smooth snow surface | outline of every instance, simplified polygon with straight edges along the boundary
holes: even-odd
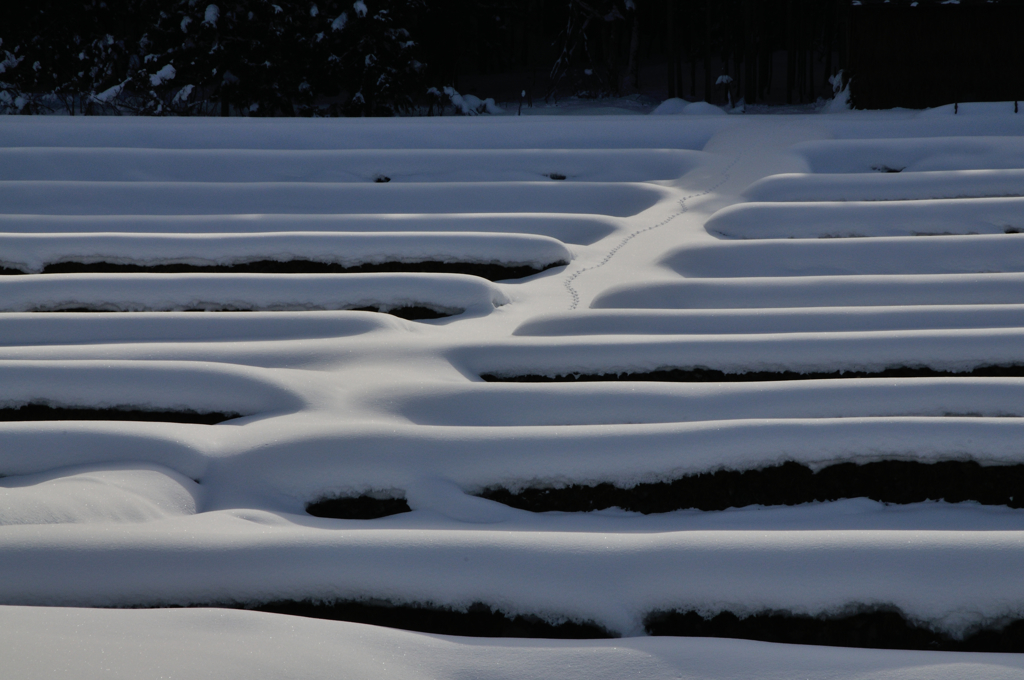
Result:
[[[663,102],[652,111],[650,115],[676,115],[684,112],[690,102],[680,98],[670,98]]]
[[[554,238],[522,234],[382,233],[292,233],[209,235],[138,234],[134,235],[0,234],[0,266],[37,274],[48,264],[67,262],[129,264],[149,266],[180,263],[199,266],[234,265],[263,260],[305,260],[352,267],[369,264],[437,261],[545,268],[556,263],[568,263],[572,258],[570,250]]]
[[[634,677],[650,680],[746,680],[754,678],[948,680],[999,680],[1022,677],[1024,661],[1015,655],[966,654],[815,648],[726,640],[643,638],[608,641],[563,641],[485,640],[426,635],[349,623],[291,619],[267,614],[219,610],[109,611],[4,607],[0,611],[5,653],[4,668],[11,676],[29,680],[136,680],[145,670],[147,677],[241,680],[288,678],[336,678],[342,680],[469,678],[480,680],[543,680],[555,676],[569,680],[619,680]]]
[[[898,507],[855,497],[828,503],[642,515],[614,509],[591,513],[531,513],[477,497],[483,489],[656,482],[724,469],[747,470],[793,461],[812,466],[898,460],[1024,464],[1024,377],[1024,282],[1024,118],[997,106],[960,105],[960,116],[937,110],[777,116],[728,115],[701,105],[668,102],[659,116],[557,116],[358,120],[28,118],[0,119],[0,433],[0,437],[0,664],[10,677],[593,678],[1003,678],[1024,676],[1019,656],[815,648],[730,640],[646,638],[643,618],[654,609],[835,615],[860,607],[895,607],[914,623],[954,636],[1024,617],[1024,510],[932,500]],[[108,607],[240,606],[308,599],[465,607],[481,602],[507,614],[594,623],[623,638],[609,641],[476,640],[225,609],[104,609]],[[911,368],[962,373],[993,365],[1011,374],[712,383],[618,381],[515,382],[521,376],[605,375],[674,369],[823,373]],[[143,273],[49,274],[46,266],[65,263],[232,265],[266,260],[361,264],[400,263],[409,271],[359,274]],[[91,420],[16,420],[26,403],[78,409],[188,410],[242,415],[217,425]],[[319,519],[304,512],[313,500],[362,495],[406,499],[412,512],[371,520]],[[500,280],[416,270],[423,261],[550,268],[526,278]],[[382,313],[420,307],[450,316],[413,321]]]
[[[309,310],[379,308],[385,311],[408,306],[423,306],[452,314],[467,310],[485,314],[507,301],[505,294],[496,286],[480,278],[454,274],[387,274],[293,275],[286,278],[271,274],[241,274],[225,276],[216,274],[138,274],[131,277],[132,285],[126,288],[123,277],[113,274],[85,274],[14,276],[0,278],[0,311],[8,312],[73,310],[83,308],[94,311],[269,310]]]

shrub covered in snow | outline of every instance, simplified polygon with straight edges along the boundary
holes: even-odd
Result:
[[[489,98],[482,100],[474,95],[468,94],[462,95],[452,87],[446,85],[441,92],[435,88],[431,88],[427,91],[432,104],[437,106],[438,113],[442,114],[449,105],[456,115],[471,116],[483,114],[500,114],[505,112],[495,102],[494,98]]]

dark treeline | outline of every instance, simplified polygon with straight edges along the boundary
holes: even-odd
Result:
[[[424,0],[357,0],[353,3],[333,0],[238,0],[214,3],[185,0],[37,0],[30,3],[4,3],[0,14],[0,104],[24,112],[38,112],[55,102],[70,114],[114,112],[192,115],[228,114],[265,115],[388,115],[410,110],[418,101],[423,69],[410,28],[425,5]]]
[[[0,21],[0,111],[32,113],[61,108],[71,114],[122,113],[196,115],[387,115],[443,109],[452,94],[443,88],[504,101],[571,96],[594,97],[640,94],[660,99],[675,96],[718,103],[805,103],[833,95],[833,76],[843,70],[856,106],[930,105],[968,99],[1014,98],[1021,80],[1020,41],[1011,36],[1024,16],[1017,0],[966,0],[954,5],[931,0],[757,0],[279,0],[37,0],[31,3],[2,3]]]
[[[844,66],[849,0],[570,0],[554,3],[531,0],[494,0],[486,16],[508,18],[488,23],[476,18],[477,35],[468,41],[452,41],[450,50],[431,64],[445,76],[509,99],[522,87],[535,94],[617,95],[643,92],[662,98],[675,96],[721,103],[742,98],[748,102],[799,103],[833,95],[829,78]]]
[[[920,108],[967,101],[1010,101],[1024,99],[1024,42],[1019,35],[1024,24],[1024,3],[1019,0],[961,0],[960,4],[919,3],[916,7],[907,2],[892,4],[866,3],[851,13],[850,71],[854,78],[852,87],[853,103],[859,108],[888,108],[896,106]]]

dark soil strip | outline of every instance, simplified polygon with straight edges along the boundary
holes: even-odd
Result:
[[[574,485],[561,488],[527,488],[515,494],[504,488],[490,488],[479,496],[513,507],[534,512],[585,512],[615,507],[646,514],[688,509],[715,511],[752,505],[778,506],[856,498],[867,498],[884,503],[905,504],[936,500],[954,503],[967,501],[1018,508],[1024,507],[1024,465],[982,466],[975,462],[949,461],[930,463],[899,461],[884,461],[863,464],[843,463],[828,466],[817,472],[802,464],[791,462],[761,469],[741,471],[725,470],[688,476],[669,482],[640,484],[631,488],[623,488],[607,483],[592,486]]]
[[[31,421],[122,421],[159,422],[213,425],[233,419],[242,417],[242,414],[225,412],[169,411],[152,411],[124,408],[90,408],[54,407],[37,403],[30,403],[19,407],[0,408],[0,422]]]
[[[394,498],[380,499],[364,495],[357,497],[343,497],[323,499],[307,505],[306,510],[308,514],[318,517],[340,519],[369,520],[408,512],[412,511],[405,498]]]
[[[591,622],[580,623],[569,621],[553,624],[533,615],[521,615],[509,616],[482,603],[474,603],[466,611],[415,605],[394,605],[389,603],[345,602],[323,603],[304,600],[300,601],[279,601],[246,608],[265,612],[361,623],[434,634],[485,637],[547,638],[556,639],[601,639],[617,637],[603,627]]]
[[[423,320],[445,318],[462,312],[449,313],[422,306],[408,306],[406,307],[394,308],[384,311],[376,307],[363,307],[337,311],[364,311],[380,313],[387,313],[408,320]],[[29,311],[36,313],[124,313],[110,310],[86,307],[73,307],[59,308],[35,309]],[[231,308],[212,308],[190,308],[173,311],[194,312],[236,312],[269,311],[265,310]]]
[[[444,318],[453,315],[426,307],[420,306],[408,306],[406,307],[394,308],[383,312],[408,320],[426,320]],[[365,307],[363,308],[355,308],[349,311],[365,311],[382,313],[381,309],[373,307]]]
[[[208,273],[247,274],[251,273],[296,274],[392,273],[453,273],[473,275],[493,281],[524,278],[554,267],[567,265],[564,261],[552,263],[540,268],[526,265],[518,266],[464,262],[444,262],[436,261],[414,262],[388,262],[347,267],[336,263],[322,262],[300,259],[294,259],[289,261],[263,260],[231,265],[216,265],[204,266],[181,263],[156,265],[121,264],[105,262],[88,263],[78,262],[64,262],[45,265],[41,274],[106,273],[110,274],[133,273],[175,274],[182,273]],[[28,273],[21,270],[0,267],[0,275],[17,275]]]
[[[727,373],[716,369],[700,368],[669,368],[637,373],[610,373],[578,374],[574,373],[551,375],[527,374],[508,376],[482,373],[481,378],[488,382],[514,382],[535,383],[560,382],[637,381],[693,382],[750,382],[863,378],[975,377],[1024,377],[1024,364],[980,366],[970,371],[960,372],[937,370],[925,367],[894,367],[875,372],[863,371],[842,371],[801,373],[792,371]]]
[[[925,650],[1024,653],[1024,621],[1016,620],[1001,628],[979,630],[961,640],[909,622],[900,612],[892,610],[873,610],[841,617],[821,618],[775,612],[760,613],[743,619],[725,611],[709,619],[693,611],[654,612],[645,618],[645,628],[649,635],[666,636],[728,638],[781,643],[883,649]]]

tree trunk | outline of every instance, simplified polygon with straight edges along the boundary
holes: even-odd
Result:
[[[787,0],[786,30],[787,52],[787,68],[785,90],[786,88],[786,100],[787,104],[793,104],[794,77],[796,72],[796,64],[794,40],[794,28],[793,23],[795,19],[793,9],[793,0]]]
[[[808,100],[812,102],[816,101],[816,97],[814,76],[815,47],[814,43],[816,24],[814,15],[810,14],[806,27],[807,53],[807,80]]]
[[[675,16],[674,9],[674,0],[666,0],[667,13],[666,20],[667,74],[667,95],[669,99],[677,96],[676,87],[676,69],[677,65],[675,28],[674,21]]]
[[[743,4],[744,24],[744,98],[747,103],[753,103],[757,97],[757,73],[756,68],[757,64],[756,49],[754,13],[753,5],[750,0],[744,0]]]
[[[827,5],[824,30],[825,40],[824,48],[825,50],[825,70],[823,82],[823,87],[828,78],[834,74],[833,67],[833,56],[834,42],[833,38],[836,27],[835,5],[834,0],[830,0]]]
[[[631,33],[629,51],[629,56],[627,70],[627,76],[629,80],[628,89],[634,92],[639,92],[640,87],[639,70],[639,55],[640,33],[638,12],[635,7],[632,9],[631,24]]]
[[[710,103],[712,95],[711,52],[711,42],[712,22],[711,13],[714,0],[705,0],[705,20],[704,59],[704,101]]]

